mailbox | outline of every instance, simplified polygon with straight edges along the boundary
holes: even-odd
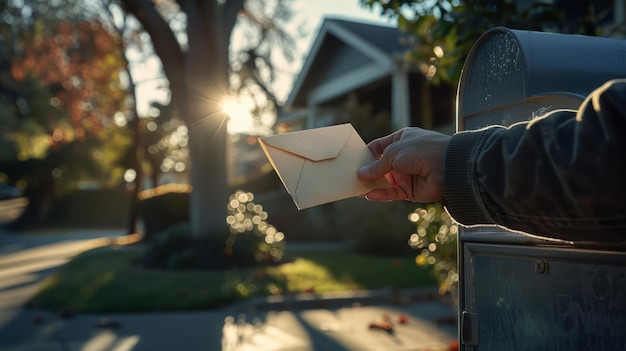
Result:
[[[492,226],[461,228],[459,238],[459,337],[461,350],[595,350],[626,350],[626,248],[593,243],[578,243],[538,238],[508,231]],[[626,77],[626,40],[514,30],[503,28],[495,28],[485,33],[474,45],[465,63],[459,84],[457,98],[457,130],[469,130],[494,125],[506,125],[535,118],[557,109],[576,109],[589,93],[610,79]]]

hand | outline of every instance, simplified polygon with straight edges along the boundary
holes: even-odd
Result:
[[[391,184],[389,188],[376,189],[364,195],[369,200],[379,201],[408,200],[416,202],[432,202],[441,201],[441,194],[443,183],[443,177],[444,161],[446,148],[451,137],[447,135],[414,127],[399,130],[387,136],[375,140],[367,145],[369,149],[377,159],[374,163],[360,168],[357,173],[362,179],[372,180],[387,177]]]

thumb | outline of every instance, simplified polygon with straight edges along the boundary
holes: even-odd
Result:
[[[357,172],[358,176],[364,179],[369,180],[373,180],[381,178],[385,176],[391,170],[384,161],[384,157],[382,157],[371,164],[360,167]]]

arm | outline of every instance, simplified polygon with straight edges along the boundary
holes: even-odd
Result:
[[[559,111],[539,119],[505,128],[490,128],[474,132],[459,133],[452,137],[446,150],[443,195],[444,204],[452,216],[464,225],[496,223],[512,229],[539,235],[569,240],[626,241],[626,80],[611,81],[592,93],[585,101],[578,112]]]

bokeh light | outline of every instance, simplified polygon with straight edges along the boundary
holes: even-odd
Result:
[[[458,282],[457,261],[457,244],[458,226],[443,208],[444,207],[439,203],[429,205],[425,208],[418,208],[408,216],[409,221],[415,223],[417,227],[415,232],[409,238],[408,243],[412,248],[421,249],[420,253],[416,258],[416,264],[422,266],[432,266],[435,276],[438,280],[440,293],[453,292],[456,290]]]
[[[233,247],[241,235],[252,235],[259,239],[255,243],[255,258],[259,261],[279,261],[283,258],[285,243],[285,235],[272,225],[267,222],[268,214],[264,211],[262,206],[253,202],[255,196],[250,192],[245,192],[240,190],[233,193],[230,197],[227,207],[229,214],[226,218],[226,222],[230,228],[230,236],[227,242],[227,251],[232,251]]]
[[[137,174],[137,172],[133,169],[128,168],[124,173],[123,177],[125,182],[129,183],[135,181]]]

